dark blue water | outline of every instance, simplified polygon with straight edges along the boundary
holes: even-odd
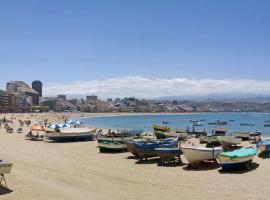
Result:
[[[195,127],[195,130],[201,130],[205,129],[210,132],[216,127],[223,127],[228,129],[228,132],[241,131],[260,131],[264,134],[270,134],[270,128],[264,127],[264,124],[268,123],[264,121],[270,120],[270,113],[201,113],[197,114],[171,115],[152,115],[130,116],[110,116],[104,117],[84,118],[80,119],[83,123],[94,126],[98,128],[124,129],[142,129],[146,131],[152,131],[152,124],[162,124],[163,121],[169,122],[168,126],[174,129],[177,128],[182,128],[186,129],[188,126],[192,129],[192,124],[189,120],[206,120],[202,121],[203,125],[199,127]],[[215,122],[216,120],[227,121],[228,125],[224,126],[210,125],[207,123],[211,122]],[[241,122],[242,123],[254,124],[256,126],[240,126]],[[235,121],[228,121],[233,120]]]

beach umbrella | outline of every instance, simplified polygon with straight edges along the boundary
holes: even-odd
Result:
[[[57,124],[51,124],[47,127],[52,129],[61,128],[61,125]]]
[[[59,128],[63,128],[64,124],[58,124]]]
[[[67,124],[63,124],[62,128],[70,128],[71,126],[70,125],[66,123]]]
[[[74,121],[70,119],[70,120],[67,121],[68,124],[74,124],[75,122]]]

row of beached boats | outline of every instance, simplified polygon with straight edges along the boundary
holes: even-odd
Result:
[[[184,144],[185,138],[179,136],[157,139],[154,134],[149,135],[143,134],[139,137],[131,133],[120,132],[110,132],[106,134],[100,132],[97,137],[98,145],[101,151],[121,150],[122,151],[127,150],[135,156],[141,161],[146,160],[149,158],[158,157],[161,164],[177,161],[181,162],[180,155],[183,154],[191,167],[197,166],[198,163],[207,160],[213,160],[219,162],[223,170],[230,170],[249,165],[252,161],[253,157],[257,154],[257,148],[239,148],[235,150],[224,151],[224,147],[230,147],[241,143],[241,139],[219,134],[217,137],[222,145],[209,147],[201,144],[199,145]],[[167,127],[159,125],[154,125],[153,127],[155,132],[166,132],[171,129]],[[269,146],[270,148],[270,141]]]
[[[160,140],[143,138],[141,139],[133,139],[129,136],[120,136],[116,137],[110,136],[97,137],[98,145],[101,150],[124,150],[126,149],[141,161],[149,159],[147,158],[159,157],[160,163],[169,163],[176,160],[181,160],[179,155],[183,154],[191,167],[195,166],[202,161],[209,160],[217,160],[220,164],[224,170],[228,170],[233,169],[250,164],[257,151],[255,148],[241,148],[236,150],[225,152],[222,147],[212,147],[185,145],[181,145],[180,138],[168,138]]]
[[[45,138],[53,141],[76,140],[97,140],[100,151],[123,151],[127,150],[142,161],[149,158],[155,157],[159,157],[160,163],[169,163],[176,160],[181,161],[180,156],[182,154],[184,155],[190,166],[195,166],[200,162],[206,160],[217,160],[221,165],[224,170],[246,165],[250,163],[258,151],[254,148],[242,148],[224,152],[224,148],[229,149],[226,147],[236,146],[241,143],[242,139],[237,137],[243,137],[243,135],[226,136],[226,130],[221,128],[215,129],[211,136],[207,136],[205,133],[199,134],[200,140],[206,142],[208,146],[203,144],[197,145],[185,144],[185,141],[191,137],[191,133],[194,137],[194,132],[190,133],[186,133],[185,131],[179,129],[171,132],[169,127],[161,125],[153,125],[154,133],[145,133],[141,130],[124,130],[114,131],[110,130],[105,134],[101,130],[96,133],[96,129],[91,129],[80,124],[73,125],[69,123],[68,125],[62,125],[50,124],[45,131]],[[218,140],[219,146],[212,145]],[[156,135],[163,137],[156,138]],[[270,147],[270,141],[269,143],[269,149]]]

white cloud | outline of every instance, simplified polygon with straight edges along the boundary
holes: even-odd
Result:
[[[172,78],[174,79],[154,78],[149,78],[134,76],[127,76],[125,77],[111,78],[109,79],[101,80],[79,81],[68,84],[54,83],[46,84],[44,87],[44,94],[47,96],[55,96],[60,93],[66,94],[70,97],[75,97],[84,96],[92,94],[98,95],[102,98],[113,97],[113,98],[118,97],[134,96],[140,98],[152,98],[165,96],[186,95],[205,95],[215,93],[215,94],[230,93],[241,93],[270,94],[270,81],[250,80],[224,80],[202,79]]]

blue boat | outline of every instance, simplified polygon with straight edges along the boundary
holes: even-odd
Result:
[[[158,148],[173,148],[178,146],[179,139],[177,138],[169,138],[171,139],[167,139],[160,141],[142,142],[134,142],[134,147],[137,155],[139,156],[140,160],[152,157],[157,157],[158,155],[155,149]]]
[[[270,140],[263,140],[259,141],[256,145],[258,150],[262,152],[267,151],[269,151],[270,149]]]

